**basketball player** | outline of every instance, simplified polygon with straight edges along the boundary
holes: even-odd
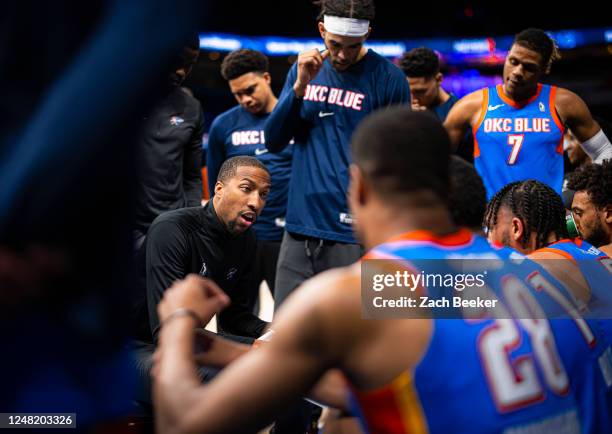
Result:
[[[578,405],[565,366],[593,368],[597,363],[583,356],[582,351],[564,352],[561,361],[547,321],[512,320],[450,321],[426,319],[367,321],[361,319],[361,284],[359,264],[348,268],[330,271],[312,279],[293,295],[277,317],[277,332],[269,344],[238,359],[208,385],[201,386],[194,375],[193,346],[193,327],[203,323],[228,303],[227,297],[211,282],[192,277],[168,290],[158,310],[164,322],[155,377],[157,428],[163,431],[240,432],[259,426],[291,404],[291,399],[307,391],[329,368],[339,367],[349,380],[354,393],[353,408],[371,432],[405,433],[410,432],[505,432],[557,431],[579,433],[583,415],[578,413]],[[378,112],[364,121],[355,133],[352,150],[355,163],[351,168],[350,205],[358,220],[357,233],[374,256],[389,255],[412,262],[424,257],[444,259],[450,256],[493,254],[486,241],[454,226],[446,206],[448,192],[449,140],[438,120],[430,115],[397,108]],[[565,333],[566,344],[582,338],[576,325],[572,333]],[[509,276],[523,296],[535,302],[517,278]],[[545,342],[544,352],[529,336],[535,331]],[[456,370],[458,357],[462,357],[460,370]],[[594,393],[591,402],[600,403]],[[479,412],[467,411],[466,404]],[[441,407],[440,397],[447,397]],[[406,178],[406,171],[415,175]]]
[[[575,191],[572,203],[572,212],[575,218],[579,232],[584,239],[612,258],[612,160],[607,160],[600,165],[591,164],[581,167],[569,176],[568,187]]]
[[[503,72],[503,84],[473,92],[460,100],[454,105],[446,119],[445,124],[455,148],[470,126],[474,136],[474,157],[475,165],[486,186],[488,198],[508,183],[531,178],[544,182],[560,194],[563,180],[563,134],[565,126],[569,127],[593,162],[600,163],[604,159],[612,157],[612,145],[597,123],[593,119],[588,108],[582,99],[569,90],[541,84],[540,79],[549,72],[552,64],[559,56],[556,46],[549,36],[541,30],[530,28],[517,34],[505,61]]]
[[[350,137],[358,124],[369,112],[395,104],[407,104],[410,100],[409,87],[401,70],[392,63],[373,51],[365,48],[364,43],[372,30],[370,24],[375,15],[373,0],[327,0],[321,2],[318,29],[326,47],[323,52],[313,49],[302,52],[289,72],[278,103],[268,118],[265,125],[266,147],[272,152],[279,152],[295,137],[294,154],[288,198],[285,234],[282,241],[277,274],[275,300],[277,307],[304,280],[330,268],[348,265],[358,260],[364,252],[355,240],[351,226],[353,219],[347,208],[346,198],[349,176],[348,166],[351,159],[349,145]]]
[[[455,95],[446,91],[442,86],[443,75],[440,71],[439,59],[436,53],[431,49],[424,47],[419,47],[404,53],[400,61],[400,67],[405,74],[409,83],[411,95],[411,105],[414,110],[430,110],[434,112],[443,123],[451,108],[459,99]]]
[[[489,240],[508,246],[533,259],[570,288],[577,299],[585,305],[592,302],[591,297],[610,301],[609,290],[612,285],[612,276],[605,254],[585,241],[578,239],[569,239],[565,222],[565,210],[561,197],[548,186],[536,180],[529,180],[509,184],[496,193],[488,205],[484,223],[488,230]]]

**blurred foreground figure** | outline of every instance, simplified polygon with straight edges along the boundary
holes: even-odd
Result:
[[[202,2],[190,1],[172,5],[158,0],[146,3],[130,0],[73,6],[39,4],[35,15],[26,4],[16,3],[6,7],[8,19],[3,20],[2,59],[10,59],[2,69],[0,87],[4,96],[1,108],[3,115],[0,143],[0,334],[2,345],[0,408],[5,412],[76,413],[76,427],[85,430],[125,415],[130,410],[133,376],[130,367],[130,355],[124,348],[128,327],[126,317],[130,284],[130,211],[133,167],[131,143],[135,142],[140,117],[155,98],[172,58],[203,18]],[[36,77],[29,77],[24,64],[36,70]],[[41,42],[40,35],[53,35]]]

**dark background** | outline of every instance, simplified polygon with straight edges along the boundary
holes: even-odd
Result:
[[[612,20],[601,4],[593,2],[574,2],[568,6],[550,2],[463,2],[450,5],[437,2],[380,1],[376,2],[376,17],[370,39],[399,39],[453,37],[491,37],[515,34],[527,27],[537,27],[547,30],[557,30],[602,27],[612,27]],[[318,8],[307,0],[273,1],[234,1],[218,2],[215,7],[215,17],[203,32],[218,32],[249,36],[289,36],[319,38],[316,23]],[[594,114],[612,120],[612,45],[601,44],[562,51],[563,59],[553,65],[552,72],[545,82],[568,88],[579,94],[589,105]],[[200,60],[186,84],[202,102],[208,127],[216,115],[236,104],[219,72],[221,62],[226,53],[202,51]],[[270,57],[273,88],[278,96],[287,72],[294,60],[294,56]],[[477,67],[481,75],[501,75],[501,67]],[[443,68],[443,72],[455,74],[463,72],[461,68]]]

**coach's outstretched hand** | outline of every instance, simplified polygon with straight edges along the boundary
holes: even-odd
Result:
[[[193,312],[199,318],[202,328],[218,313],[230,304],[230,299],[219,287],[215,282],[209,279],[203,278],[194,274],[190,274],[185,279],[175,282],[169,289],[165,291],[163,298],[157,308],[160,320],[162,324],[174,313],[180,310],[185,310]]]
[[[303,97],[309,82],[314,79],[322,67],[324,61],[329,55],[329,50],[325,50],[321,52],[315,48],[300,53],[297,60],[297,77],[293,88],[297,97]]]

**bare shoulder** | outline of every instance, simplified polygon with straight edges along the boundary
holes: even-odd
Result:
[[[326,271],[306,281],[295,290],[282,306],[275,318],[273,328],[285,327],[289,324],[296,322],[298,318],[305,319],[313,326],[319,329],[321,333],[328,334],[330,327],[334,334],[343,330],[342,324],[354,324],[360,317],[360,306],[361,301],[360,290],[361,275],[359,263],[348,267],[339,268]]]
[[[453,107],[454,110],[456,106],[460,110],[473,114],[479,111],[482,106],[484,97],[484,89],[480,89],[466,95],[457,101]]]
[[[589,113],[588,108],[582,98],[575,93],[565,88],[557,88],[554,104],[561,118],[570,122],[575,118],[581,118],[585,116]]]
[[[555,106],[559,112],[563,112],[574,109],[580,106],[585,105],[585,102],[576,94],[570,90],[562,87],[558,87],[557,92],[555,96]]]
[[[541,260],[560,259],[565,259],[565,257],[559,253],[556,253],[549,250],[538,250],[526,256],[530,259],[531,259],[535,261]]]
[[[563,255],[550,250],[541,250],[534,252],[527,257],[537,263],[541,266],[560,282],[572,293],[575,298],[580,300],[585,303],[588,303],[590,296],[590,290],[589,286],[575,261],[569,257]]]
[[[285,315],[284,311],[289,310],[315,309],[322,312],[326,311],[330,309],[336,311],[341,307],[346,307],[353,304],[359,304],[360,299],[360,268],[358,263],[350,266],[341,268],[334,269],[321,273],[306,281],[297,288],[288,299],[286,303],[280,310],[278,315],[279,321]],[[337,302],[342,302],[340,307],[333,307]]]
[[[575,93],[568,89],[564,88],[558,87],[556,91],[555,100],[555,105],[559,108],[560,106],[564,106],[568,104],[574,104],[577,102],[582,102],[582,99]]]
[[[454,128],[458,125],[463,125],[467,124],[474,125],[477,121],[480,114],[484,99],[484,89],[479,89],[463,97],[456,102],[451,109],[444,123],[447,128]]]

